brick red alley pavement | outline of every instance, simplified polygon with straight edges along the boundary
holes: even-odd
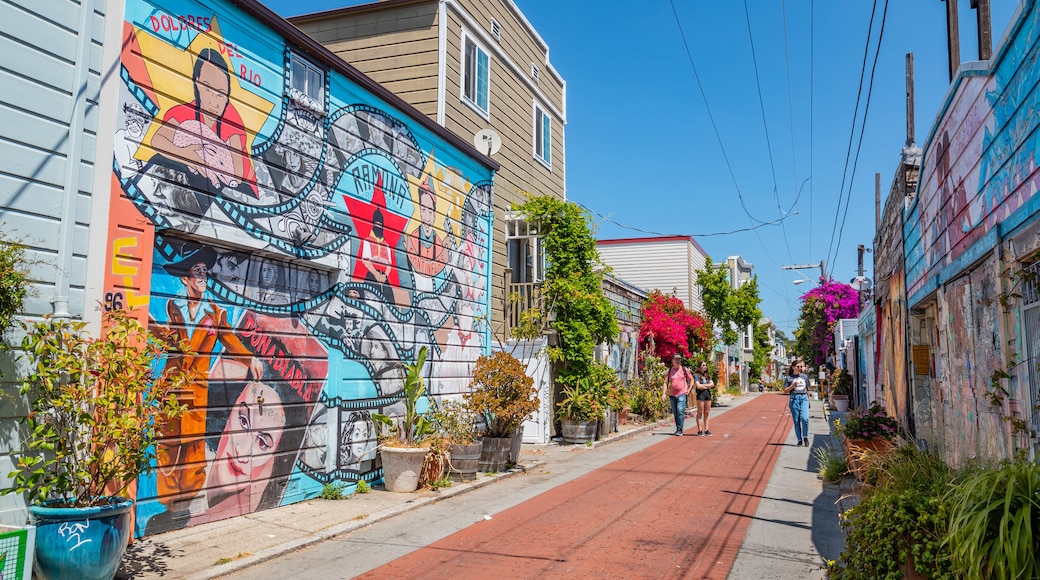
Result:
[[[661,436],[661,442],[549,491],[361,576],[365,578],[396,578],[467,577],[478,571],[481,578],[535,578],[581,576],[585,577],[726,578],[763,493],[791,424],[786,405],[787,397],[762,395],[711,420],[712,437]]]

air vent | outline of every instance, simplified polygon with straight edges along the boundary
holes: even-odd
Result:
[[[499,22],[493,18],[491,20],[491,34],[496,40],[500,40],[501,34],[501,26]]]
[[[531,66],[531,75],[533,79],[536,83],[539,82],[540,76],[540,72],[539,68],[536,64],[532,63]]]

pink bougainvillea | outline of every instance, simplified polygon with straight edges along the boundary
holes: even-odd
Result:
[[[704,317],[686,308],[681,299],[654,291],[648,297],[642,308],[643,319],[639,330],[639,341],[642,351],[652,338],[656,357],[666,361],[677,353],[690,358],[696,351],[705,351],[709,346],[709,325]]]
[[[859,310],[859,299],[857,291],[847,284],[828,280],[802,296],[801,321],[800,329],[803,334],[808,333],[808,343],[812,350],[812,358],[815,364],[821,364],[834,352],[833,331],[838,319],[857,318]]]

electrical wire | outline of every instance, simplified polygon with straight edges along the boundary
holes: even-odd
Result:
[[[602,220],[622,228],[650,235],[659,236],[687,236],[700,238],[707,237],[713,237],[729,235],[755,230],[764,227],[777,225],[783,221],[798,214],[797,212],[788,214],[769,222],[765,222],[745,228],[721,232],[684,234],[656,232],[622,224],[599,212],[572,199],[571,201],[580,207],[599,217]]]
[[[680,34],[683,43],[700,93],[702,97],[708,116],[730,175],[735,187],[741,207],[746,215],[752,220],[761,224],[765,224],[770,223],[755,217],[750,213],[736,179],[734,170],[724,146],[701,81],[679,17],[675,5],[674,0],[669,0]]]
[[[849,188],[846,201],[845,208],[840,227],[834,253],[834,259],[836,260],[841,243],[841,239],[849,208],[851,204],[851,197],[852,187],[855,177],[865,129],[865,125],[871,100],[873,83],[878,59],[883,38],[887,16],[888,0],[885,0],[877,48],[872,66],[870,80],[867,92],[867,96],[857,149],[852,171]]]
[[[827,256],[827,262],[831,262],[830,257],[834,244],[834,237],[838,228],[838,221],[841,210],[842,196],[847,178],[852,147],[856,133],[856,126],[859,119],[859,106],[863,93],[863,82],[865,77],[867,60],[869,55],[873,25],[875,20],[877,0],[874,0],[865,45],[863,61],[861,67],[861,72],[850,133],[841,185],[839,189],[838,202],[836,206],[830,241],[828,245]]]

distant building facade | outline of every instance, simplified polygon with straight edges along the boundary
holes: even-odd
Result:
[[[707,254],[691,236],[662,236],[656,237],[597,240],[597,248],[601,261],[612,269],[614,275],[647,291],[658,290],[664,294],[673,295],[681,299],[687,308],[703,314],[703,302],[700,290],[696,282],[696,271],[705,268]]]

